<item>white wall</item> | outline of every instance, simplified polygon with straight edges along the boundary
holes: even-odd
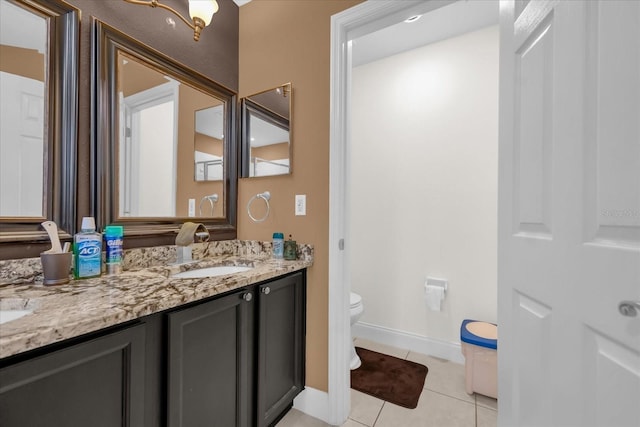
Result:
[[[365,311],[360,322],[446,342],[459,342],[459,328],[463,319],[471,318],[497,322],[497,190],[498,100],[498,26],[493,26],[354,68],[352,77],[351,186],[350,250],[353,291],[362,295]],[[449,279],[449,290],[441,312],[428,312],[424,299],[424,280],[429,275]]]

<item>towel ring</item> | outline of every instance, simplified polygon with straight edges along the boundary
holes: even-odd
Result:
[[[265,221],[269,215],[270,211],[270,205],[269,201],[271,196],[270,197],[270,192],[266,191],[255,195],[247,202],[247,213],[251,220],[257,223]],[[253,216],[251,212],[251,204],[257,199],[261,199],[265,201],[267,209],[265,214],[262,218],[258,219]]]
[[[201,200],[199,206],[199,215],[202,216],[202,205],[205,200],[208,200],[210,204],[211,210],[211,216],[215,215],[214,214],[215,204],[218,200],[219,198],[218,194],[214,193],[214,194],[208,196],[204,196]]]

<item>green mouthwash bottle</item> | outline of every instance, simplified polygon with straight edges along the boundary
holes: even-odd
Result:
[[[81,232],[74,235],[74,275],[75,279],[96,277],[101,275],[102,260],[102,237],[100,233],[96,232],[94,217],[83,217],[81,228]]]

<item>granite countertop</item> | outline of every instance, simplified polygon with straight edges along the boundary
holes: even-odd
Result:
[[[273,260],[267,252],[230,254],[214,254],[189,264],[134,267],[117,275],[103,276],[97,278],[72,280],[69,284],[57,286],[43,286],[41,280],[31,278],[24,282],[11,283],[0,286],[0,310],[30,309],[33,313],[0,325],[0,359],[9,356],[132,320],[148,315],[230,291],[309,267],[313,264],[313,256],[293,261]],[[219,265],[237,265],[254,267],[248,271],[223,276],[191,279],[171,278],[173,274],[183,271]]]

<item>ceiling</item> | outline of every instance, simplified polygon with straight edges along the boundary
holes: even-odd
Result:
[[[454,3],[429,12],[413,23],[406,23],[402,21],[396,24],[353,40],[352,57],[352,63],[354,67],[442,40],[473,31],[485,27],[498,24],[498,0],[461,0]]]

